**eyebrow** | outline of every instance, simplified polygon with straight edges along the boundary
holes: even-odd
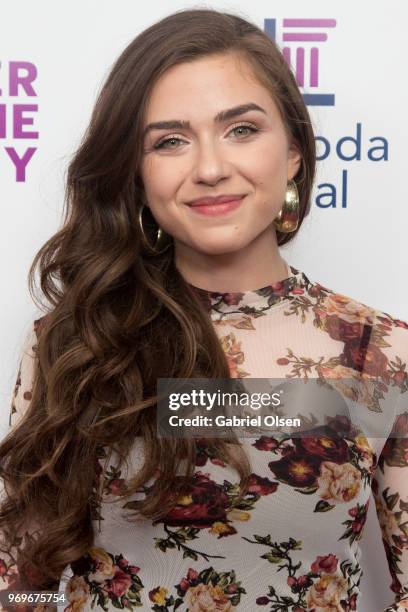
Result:
[[[267,114],[263,108],[254,103],[247,103],[225,110],[219,112],[214,118],[215,123],[220,123],[241,115],[251,110],[255,110]],[[169,120],[167,121],[161,121],[149,123],[145,128],[142,135],[145,136],[149,131],[157,129],[190,129],[190,122],[181,120]]]

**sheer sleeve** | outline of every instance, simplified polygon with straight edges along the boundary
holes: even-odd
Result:
[[[398,358],[390,363],[391,368],[395,368],[394,384],[399,387],[391,432],[388,437],[381,452],[373,478],[372,489],[385,550],[391,577],[390,588],[396,595],[384,612],[408,612],[408,606],[408,376],[406,371],[407,359]],[[404,343],[408,338],[408,333],[404,333]],[[404,355],[408,347],[404,346]]]
[[[36,332],[36,321],[26,337],[20,358],[17,375],[14,387],[12,391],[10,406],[9,421],[9,427],[13,428],[23,415],[28,407],[31,398],[35,358],[37,337]]]
[[[14,387],[11,394],[10,410],[9,415],[9,431],[15,427],[23,416],[29,405],[31,397],[36,347],[36,324],[30,330],[25,339],[20,356],[18,370]],[[17,570],[17,556],[18,550],[25,538],[30,536],[25,532],[16,534],[13,545],[6,548],[3,538],[3,534],[0,531],[0,591],[16,591],[23,590]],[[0,610],[13,610],[13,607],[7,607],[4,598],[0,603]],[[0,493],[2,500],[4,496],[4,487],[2,479],[0,479]],[[7,593],[2,593],[3,599]]]

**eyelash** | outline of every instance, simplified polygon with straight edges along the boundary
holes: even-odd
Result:
[[[180,141],[181,139],[175,136],[170,136],[160,141],[153,146],[154,149],[162,149],[164,144],[172,140],[178,140]],[[247,128],[251,130],[252,133],[255,133],[259,131],[258,128],[257,128],[250,124],[241,123],[231,128],[231,132],[241,127]],[[173,148],[172,146],[170,149]]]

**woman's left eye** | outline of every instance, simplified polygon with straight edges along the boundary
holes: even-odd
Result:
[[[242,129],[246,130],[250,130],[250,133],[254,133],[258,132],[258,129],[252,126],[244,124],[241,124],[234,127],[233,127],[231,131],[234,132],[237,130],[242,130]]]

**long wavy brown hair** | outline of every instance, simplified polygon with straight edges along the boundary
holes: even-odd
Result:
[[[0,470],[7,494],[0,507],[0,531],[9,550],[27,525],[37,525],[36,535],[19,542],[19,572],[22,581],[38,587],[56,587],[65,566],[84,555],[93,542],[92,508],[98,481],[98,453],[101,448],[117,451],[121,468],[137,435],[145,444],[145,463],[128,486],[126,497],[131,495],[159,471],[155,485],[140,503],[137,514],[156,520],[168,512],[194,472],[196,445],[195,439],[167,439],[156,437],[156,378],[230,378],[229,366],[204,303],[175,268],[173,244],[160,255],[150,256],[144,248],[137,216],[145,194],[139,172],[142,156],[143,129],[146,106],[157,78],[172,66],[209,55],[233,52],[246,59],[278,105],[289,138],[297,143],[303,160],[295,179],[300,197],[300,224],[308,211],[316,164],[314,135],[309,114],[293,75],[275,43],[261,29],[237,15],[206,9],[176,11],[143,31],[122,51],[100,91],[87,130],[68,167],[62,228],[45,243],[36,255],[29,271],[29,289],[34,300],[45,313],[39,324],[32,397],[24,416],[0,444]],[[241,496],[245,493],[251,468],[246,455],[236,438],[208,440],[220,457],[235,468],[240,476]],[[283,245],[296,235],[277,233],[278,245]],[[39,289],[34,279],[38,269]]]

